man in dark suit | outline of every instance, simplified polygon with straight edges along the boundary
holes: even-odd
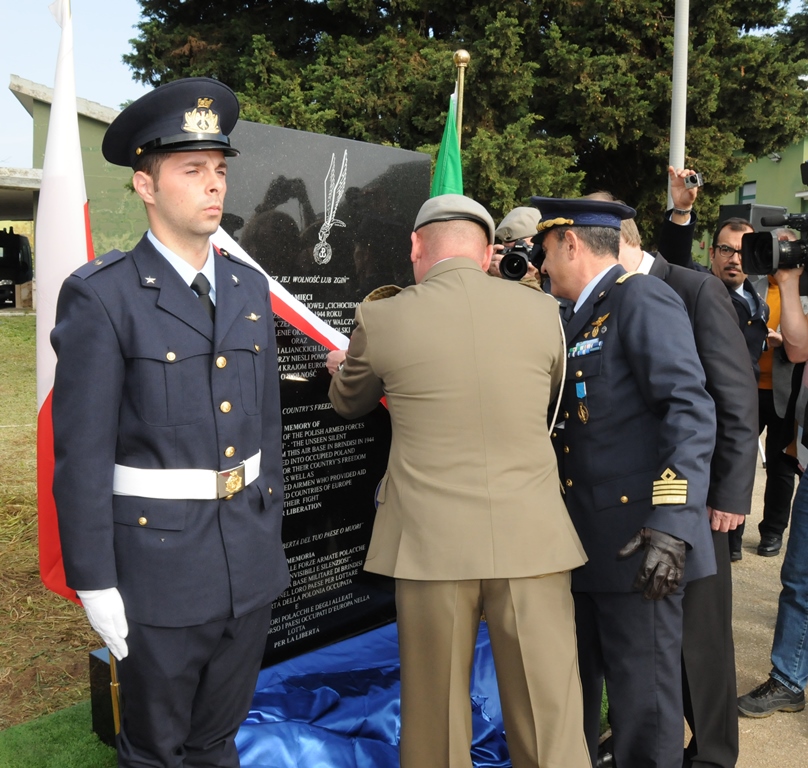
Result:
[[[661,255],[643,252],[634,219],[622,221],[619,260],[625,269],[655,276],[666,282],[684,301],[693,330],[697,352],[705,372],[706,387],[715,404],[717,428],[706,511],[710,520],[718,573],[689,583],[685,586],[682,653],[684,708],[692,737],[685,751],[685,766],[716,766],[734,768],[738,755],[738,727],[736,678],[732,629],[732,583],[727,535],[750,511],[757,453],[757,393],[754,376],[733,306],[722,283],[712,275],[669,264]]]
[[[770,311],[764,296],[759,293],[760,281],[753,282],[741,269],[741,246],[743,235],[754,231],[750,221],[732,217],[718,223],[709,251],[710,269],[694,262],[691,253],[693,235],[697,221],[693,207],[698,191],[698,187],[686,188],[684,178],[694,172],[689,169],[676,169],[669,167],[671,196],[675,207],[666,213],[660,234],[660,253],[672,264],[706,272],[710,271],[724,283],[736,313],[738,326],[743,334],[756,378],[761,386],[758,393],[759,431],[767,427],[766,448],[766,487],[764,495],[764,521],[776,520],[772,531],[761,523],[761,542],[757,553],[768,557],[778,553],[787,521],[794,484],[793,466],[783,452],[789,433],[782,420],[789,393],[780,393],[780,416],[775,408],[772,389],[772,360],[765,360],[767,376],[761,381],[761,359],[769,340],[778,345],[782,342],[776,330],[778,322],[770,323]],[[742,560],[743,523],[729,533],[728,544],[732,561]],[[790,372],[778,371],[781,387],[790,390]],[[781,351],[777,349],[779,365]]]
[[[238,102],[229,87],[208,78],[190,78],[163,85],[126,108],[110,126],[101,149],[108,162],[134,167],[133,187],[146,206],[150,229],[131,253],[110,252],[80,268],[64,282],[51,341],[58,356],[53,399],[55,454],[54,487],[67,582],[78,593],[91,623],[117,658],[123,705],[118,747],[119,766],[238,767],[234,736],[249,708],[270,622],[271,601],[288,585],[288,573],[281,543],[282,497],[281,429],[274,325],[266,280],[256,269],[213,247],[209,239],[221,220],[228,158],[237,154],[227,136],[238,117]]]
[[[544,255],[542,271],[551,277],[554,294],[575,302],[574,313],[566,324],[568,364],[562,402],[564,422],[556,431],[567,505],[590,561],[573,573],[580,669],[584,693],[585,729],[594,765],[597,749],[601,690],[605,676],[609,698],[615,762],[619,766],[655,765],[661,768],[682,768],[682,705],[681,677],[682,583],[715,573],[715,562],[705,510],[715,432],[715,417],[684,306],[678,296],[661,281],[627,272],[617,263],[621,220],[634,216],[634,210],[616,202],[532,198],[542,214],[539,234]]]

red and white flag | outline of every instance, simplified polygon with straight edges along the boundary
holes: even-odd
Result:
[[[62,29],[56,69],[35,232],[37,313],[36,332],[38,427],[37,440],[37,473],[40,573],[44,586],[74,601],[75,593],[66,586],[52,486],[54,467],[54,454],[51,404],[56,358],[50,343],[50,333],[54,326],[58,294],[65,278],[93,257],[93,252],[79,134],[75,82],[72,20],[69,0],[56,0],[48,7]]]
[[[310,338],[330,350],[347,349],[349,338],[328,324],[292,295],[263,269],[223,228],[219,227],[218,231],[211,238],[215,245],[226,250],[251,264],[265,275],[269,285],[273,313]]]

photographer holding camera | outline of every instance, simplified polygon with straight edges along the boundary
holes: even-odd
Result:
[[[746,716],[757,718],[767,717],[777,711],[798,712],[805,708],[805,688],[808,681],[808,646],[805,641],[808,624],[808,474],[802,474],[791,509],[791,530],[781,572],[782,591],[780,595],[771,656],[773,666],[768,680],[737,700],[739,711]],[[800,296],[799,284],[803,266],[778,269],[774,274],[780,297],[780,324],[784,348],[791,362],[804,363],[808,358],[808,322]],[[796,417],[800,426],[805,426],[806,404],[808,400],[808,382],[804,373],[797,400]],[[808,448],[804,431],[800,442]]]
[[[533,238],[537,232],[537,226],[542,217],[540,211],[534,207],[517,207],[510,211],[500,223],[495,232],[495,237],[502,243],[494,245],[494,252],[488,272],[492,276],[521,281],[535,288],[540,288],[540,276],[538,270],[529,260],[533,245]]]
[[[765,276],[767,268],[760,271],[745,269],[741,257],[741,244],[745,235],[755,231],[746,219],[730,218],[718,223],[709,252],[712,272],[724,283],[737,315],[738,325],[745,338],[751,362],[758,381],[758,433],[766,429],[766,487],[764,493],[763,519],[759,525],[760,541],[757,550],[758,555],[770,557],[780,552],[783,531],[787,525],[794,484],[793,466],[782,453],[787,425],[783,418],[790,388],[790,367],[782,352],[775,349],[779,344],[779,302],[777,292]],[[674,207],[666,216],[660,235],[660,251],[669,262],[701,271],[708,270],[692,261],[690,246],[697,220],[693,207],[699,188],[686,181],[695,174],[692,170],[669,167],[671,195]],[[742,540],[744,529],[743,523],[729,534],[730,557],[734,561],[742,560]],[[771,233],[765,232],[757,235],[771,242]],[[680,248],[684,239],[688,248]]]

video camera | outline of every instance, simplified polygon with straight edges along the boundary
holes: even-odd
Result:
[[[761,217],[761,225],[768,227],[786,227],[800,231],[800,238],[796,240],[779,240],[776,234],[770,231],[744,234],[742,240],[742,250],[741,257],[742,269],[746,274],[755,275],[773,274],[779,269],[790,269],[803,266],[808,255],[808,214],[787,214]],[[808,185],[808,161],[802,163],[800,167],[803,185]]]
[[[528,273],[528,264],[532,264],[539,270],[543,253],[540,244],[532,245],[521,239],[516,241],[513,246],[504,250],[499,265],[499,269],[503,278],[510,280],[519,281]]]

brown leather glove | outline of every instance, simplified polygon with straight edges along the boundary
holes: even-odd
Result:
[[[633,584],[634,589],[643,590],[643,596],[647,599],[660,600],[677,590],[684,573],[686,546],[685,542],[669,534],[649,528],[643,528],[619,551],[618,556],[622,558],[630,557],[643,547],[645,551],[644,558]]]

